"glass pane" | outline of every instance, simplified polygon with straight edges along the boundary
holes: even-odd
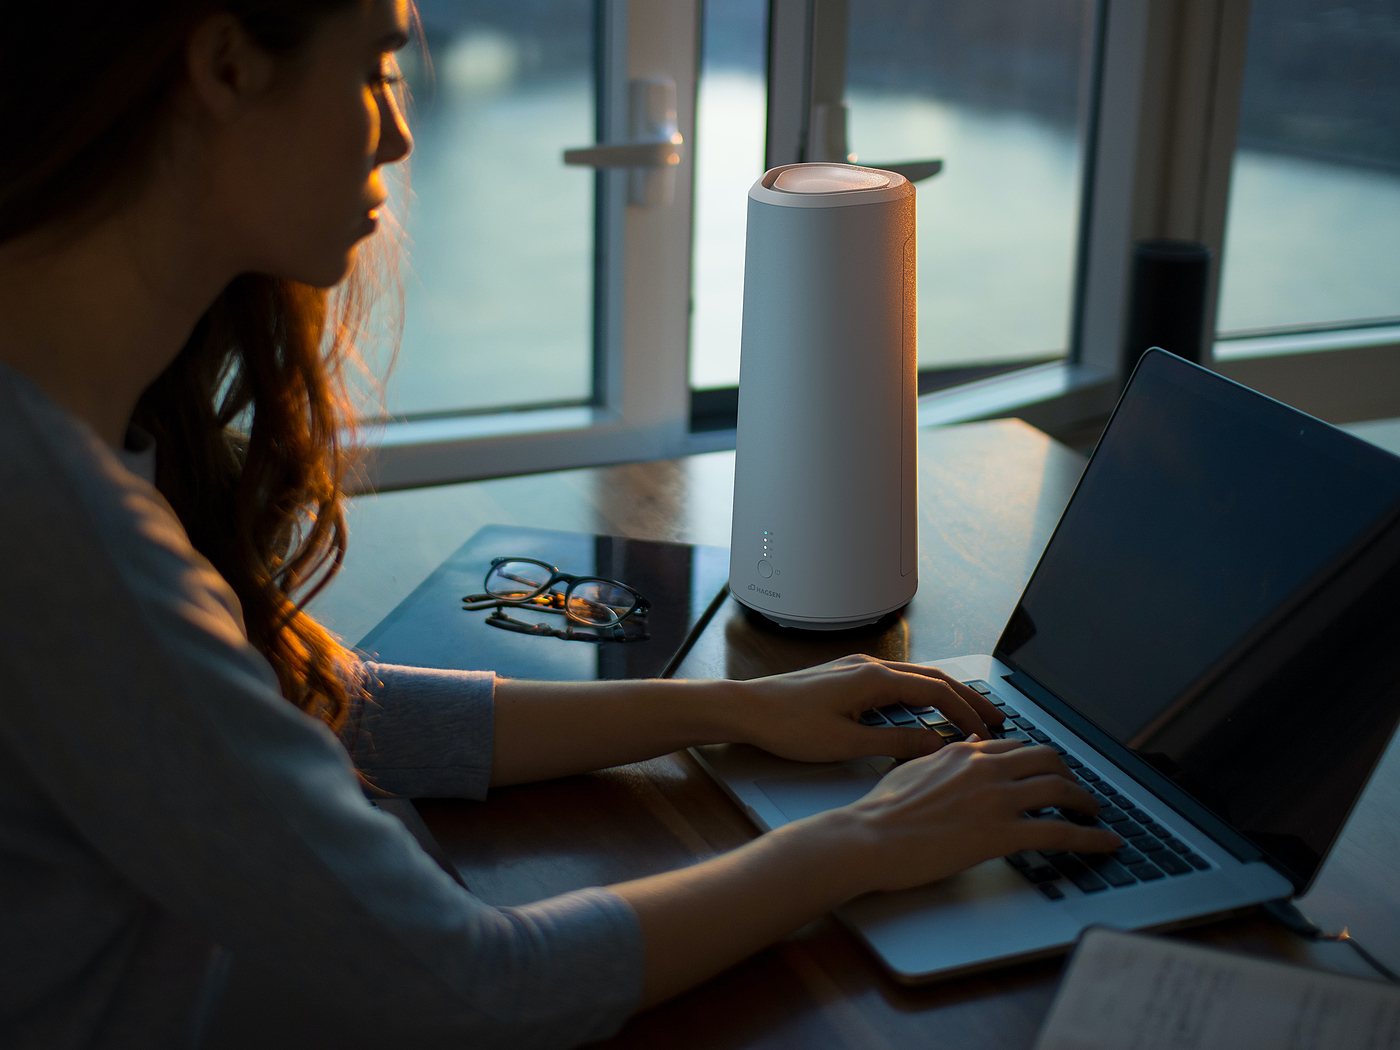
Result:
[[[443,0],[418,2],[435,77],[432,82],[411,46],[402,61],[416,103],[405,281],[406,312],[402,346],[387,390],[388,411],[395,416],[532,404],[587,401],[592,396],[594,204],[594,177],[591,169],[563,166],[562,150],[594,142],[595,106],[592,0],[496,0],[466,4]]]
[[[538,591],[547,585],[553,574],[549,568],[526,561],[507,561],[493,568],[485,581],[487,594],[512,600],[521,600]]]
[[[860,165],[943,158],[944,173],[918,184],[918,362],[923,369],[1062,356],[1068,345],[1080,210],[1083,114],[1095,4],[1084,0],[851,0],[847,59],[848,145]]]
[[[768,0],[706,0],[704,18],[704,48],[697,103],[695,210],[693,256],[690,379],[693,388],[733,387],[738,382],[747,192],[764,170],[766,114],[766,53]]]
[[[594,580],[575,583],[569,593],[568,608],[569,614],[580,621],[597,625],[611,624],[618,621],[631,610],[635,603],[630,593],[608,582]]]
[[[1393,0],[1253,0],[1238,145],[1233,168],[1217,326],[1222,333],[1400,316],[1400,114],[1400,9]]]

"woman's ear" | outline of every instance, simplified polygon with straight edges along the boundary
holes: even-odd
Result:
[[[216,120],[227,123],[235,120],[263,96],[272,81],[274,73],[274,58],[250,36],[236,17],[225,11],[209,16],[199,23],[188,42],[185,55],[190,88],[194,99]]]

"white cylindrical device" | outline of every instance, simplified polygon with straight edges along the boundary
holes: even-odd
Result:
[[[897,173],[835,163],[805,163],[772,168],[749,191],[730,579],[731,592],[739,601],[784,626],[831,630],[866,625],[905,605],[917,590],[915,189]]]

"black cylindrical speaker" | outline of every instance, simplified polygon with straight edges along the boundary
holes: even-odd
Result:
[[[1139,240],[1134,246],[1129,319],[1123,353],[1122,381],[1126,382],[1141,355],[1149,348],[1156,346],[1195,363],[1201,362],[1207,284],[1211,258],[1209,247],[1196,242],[1166,239]]]

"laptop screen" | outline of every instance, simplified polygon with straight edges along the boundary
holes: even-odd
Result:
[[[1400,458],[1163,352],[1145,355],[997,646],[998,654],[1227,820],[1303,884],[1312,878],[1384,747],[1400,713]]]

